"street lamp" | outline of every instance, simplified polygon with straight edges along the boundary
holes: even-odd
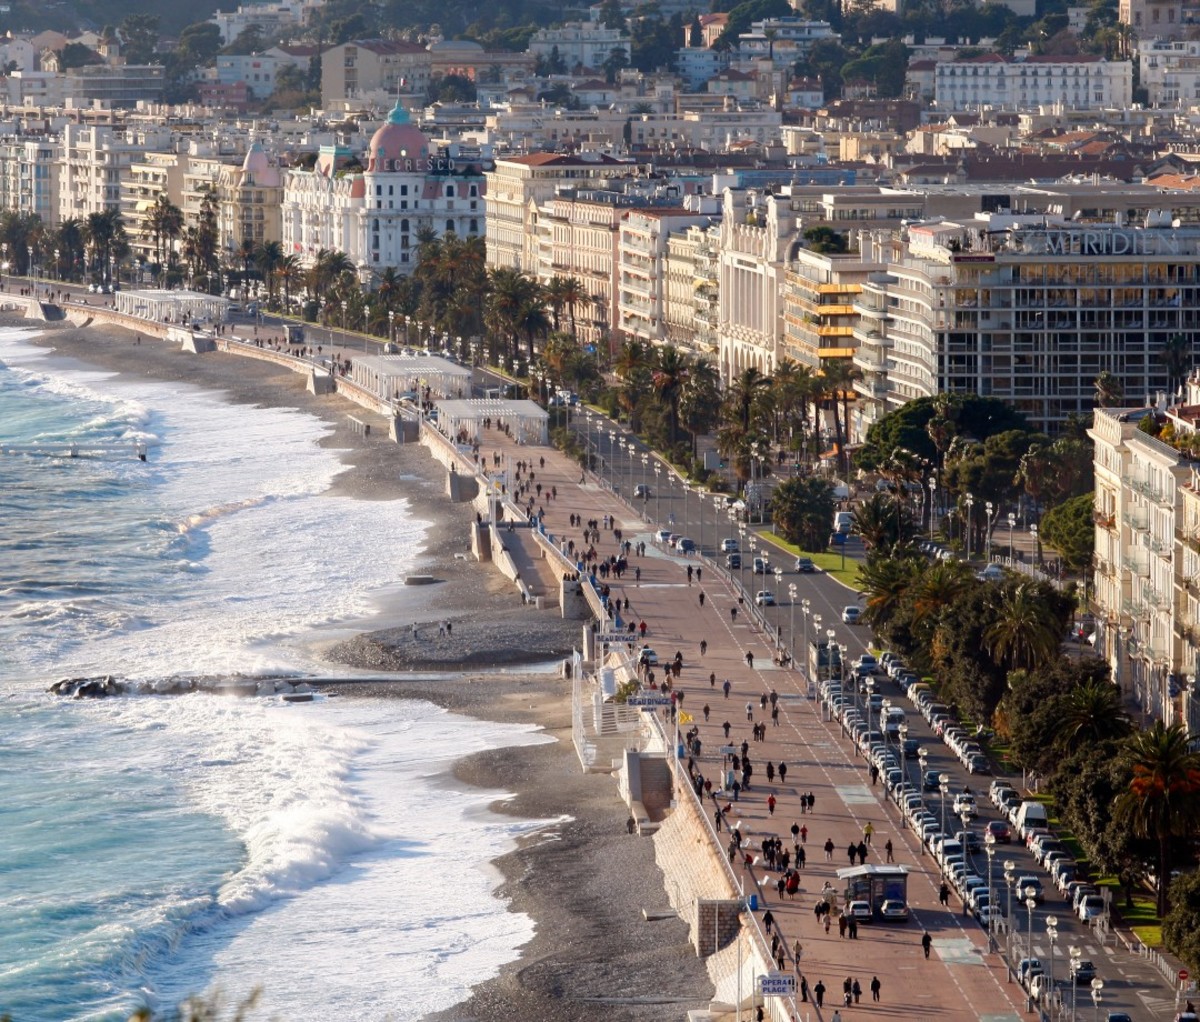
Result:
[[[343,331],[344,336],[347,331],[347,326],[348,300],[341,300],[341,307],[343,315],[343,321],[342,323]]]
[[[1072,1022],[1075,1022],[1077,1005],[1077,984],[1075,980],[1076,974],[1082,961],[1082,949],[1077,946],[1069,946],[1070,962],[1070,970],[1068,978],[1070,982],[1072,990],[1072,1007],[1071,1016]]]
[[[805,673],[807,676],[808,660],[808,626],[809,616],[811,612],[811,601],[807,598],[801,599],[801,610],[803,618],[803,654],[802,659],[805,666]]]
[[[1040,566],[1041,562],[1039,540],[1038,537],[1038,526],[1035,522],[1029,525],[1029,530],[1034,542],[1035,560]]]
[[[1056,984],[1054,976],[1054,960],[1056,945],[1056,941],[1058,937],[1058,918],[1052,915],[1046,918],[1046,931],[1050,952],[1049,985],[1049,995],[1052,1000],[1056,989]]]
[[[948,793],[951,778],[948,773],[942,772],[938,777],[941,807],[940,811],[941,823],[941,831],[944,836],[946,832],[945,800]]]
[[[661,523],[661,492],[660,487],[661,465],[655,460],[653,467],[653,471],[655,479],[655,491],[656,507],[655,518],[657,522]]]
[[[1013,532],[1016,522],[1016,514],[1010,511],[1007,516],[1009,532],[1009,560],[1010,566],[1014,561]]]
[[[903,773],[903,779],[906,787],[908,775],[907,771],[906,744],[909,729],[906,723],[901,723],[898,730],[900,741],[900,756]],[[901,801],[896,798],[897,804]]]
[[[996,847],[996,838],[992,830],[987,830],[984,837],[985,847],[988,863],[988,874],[987,878],[988,892],[988,908],[989,912],[987,929],[988,943],[988,952],[993,954],[996,950],[993,924],[996,906],[994,902],[995,894],[993,888],[993,866]]]
[[[774,570],[775,584],[775,591],[776,603],[778,603],[779,597],[779,589],[782,579],[783,569],[777,566]]]
[[[885,698],[881,704],[881,729],[883,736],[885,753],[884,758],[885,764],[888,760],[887,752],[889,744],[888,739],[887,720],[888,712],[891,706],[890,700]],[[886,793],[886,777],[885,779],[885,795]]]
[[[937,477],[931,476],[928,481],[928,485],[930,493],[930,504],[929,508],[930,528],[930,541],[934,542],[935,522],[935,498],[937,487]]]
[[[789,647],[794,663],[795,657],[794,632],[795,607],[796,607],[798,591],[796,584],[793,583],[788,585],[790,626],[789,627]]]
[[[967,510],[966,521],[967,525],[966,532],[966,558],[969,563],[971,554],[971,540],[972,542],[971,527],[972,523],[971,514],[974,503],[973,493],[967,492],[964,501]]]
[[[872,711],[871,700],[875,687],[875,681],[873,677],[868,676],[863,683],[863,688],[868,727],[867,728],[868,736],[873,729],[871,715]]]
[[[1004,865],[1004,878],[1006,885],[1006,941],[1008,948],[1007,962],[1010,983],[1012,979],[1012,894],[1016,878],[1014,873],[1016,865],[1014,860],[1005,860]]]
[[[1035,888],[1027,887],[1023,891],[1027,913],[1027,963],[1025,983],[1027,992],[1030,984],[1028,964],[1032,961],[1033,913],[1036,907]]]
[[[993,504],[990,500],[985,503],[985,510],[987,523],[986,536],[986,559],[990,564],[991,558],[992,530],[992,522],[996,512]]]
[[[1101,999],[1101,992],[1104,986],[1104,982],[1098,977],[1094,977],[1091,982],[1091,995],[1094,1007],[1094,1022],[1098,1022],[1098,1016]]]

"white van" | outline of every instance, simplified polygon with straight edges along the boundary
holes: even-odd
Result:
[[[903,708],[893,706],[888,708],[884,720],[884,727],[885,733],[895,736],[899,734],[900,726],[906,723],[906,715]]]
[[[834,531],[843,534],[850,534],[853,524],[853,512],[845,511],[834,512],[833,527]]]
[[[1048,827],[1048,818],[1045,806],[1041,803],[1030,801],[1023,801],[1019,807],[1013,821],[1014,828],[1023,840],[1029,828],[1040,827]]]

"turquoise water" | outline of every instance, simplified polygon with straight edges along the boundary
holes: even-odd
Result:
[[[448,790],[440,774],[455,756],[497,745],[543,740],[527,729],[469,721],[416,701],[330,700],[297,706],[270,699],[231,699],[207,694],[72,701],[46,694],[57,678],[111,674],[148,681],[182,675],[320,670],[308,650],[315,631],[366,615],[414,561],[424,530],[401,502],[356,502],[323,494],[339,466],[335,453],[316,447],[327,427],[295,411],[237,407],[192,386],[123,379],[65,362],[27,345],[19,332],[0,332],[0,444],[77,443],[82,450],[149,448],[146,463],[123,453],[73,458],[0,454],[0,861],[0,1009],[21,1022],[124,1019],[139,1004],[162,1008],[215,986],[234,996],[262,986],[265,1018],[415,1019],[463,999],[470,985],[494,973],[530,935],[530,923],[491,896],[497,878],[486,865],[530,825],[483,812],[495,793]]]

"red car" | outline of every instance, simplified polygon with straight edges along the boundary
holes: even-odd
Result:
[[[999,820],[988,822],[986,829],[994,838],[997,843],[1011,843],[1011,831],[1009,826],[1006,822]]]

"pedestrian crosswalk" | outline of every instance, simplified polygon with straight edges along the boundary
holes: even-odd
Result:
[[[873,804],[877,801],[874,795],[866,785],[839,785],[834,789],[845,805],[858,805]]]
[[[1137,995],[1140,1000],[1156,1019],[1170,1017],[1178,1010],[1178,1004],[1174,999],[1165,997],[1155,996],[1146,991],[1137,991]]]
[[[1081,958],[1096,961],[1101,955],[1112,955],[1107,948],[1082,943],[1080,947],[1082,951]],[[1045,962],[1050,960],[1049,947],[1035,942],[1033,946],[1033,956]],[[1056,945],[1055,954],[1056,959],[1065,962],[1069,962],[1069,956],[1064,954],[1061,946]]]
[[[937,953],[944,963],[956,965],[981,965],[986,964],[980,950],[971,939],[937,939],[933,945]]]

